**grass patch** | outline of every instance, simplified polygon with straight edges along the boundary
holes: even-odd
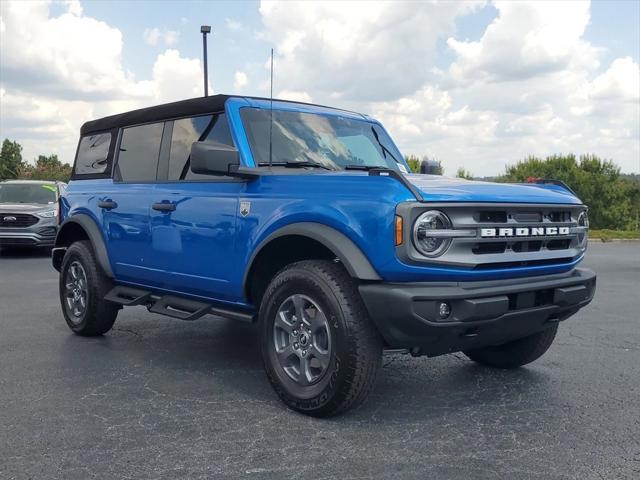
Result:
[[[612,230],[605,229],[601,230],[589,230],[589,239],[599,239],[604,242],[614,240],[623,239],[627,240],[632,239],[640,239],[640,231],[620,230]]]

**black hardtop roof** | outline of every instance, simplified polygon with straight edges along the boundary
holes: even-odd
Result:
[[[81,136],[93,132],[103,131],[126,126],[140,124],[172,118],[202,114],[223,110],[225,101],[229,98],[229,95],[218,95],[195,98],[139,109],[119,114],[109,116],[87,122],[81,126]]]
[[[105,117],[84,123],[81,128],[81,135],[135,125],[175,118],[192,116],[205,114],[224,110],[224,105],[227,99],[232,97],[262,100],[269,100],[269,98],[240,96],[218,94],[210,96],[194,98],[135,110]],[[275,99],[273,101],[294,103],[320,106],[326,108],[333,108],[320,105],[310,104],[303,102]]]

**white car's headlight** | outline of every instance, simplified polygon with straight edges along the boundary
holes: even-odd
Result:
[[[436,257],[442,255],[450,245],[452,240],[450,235],[447,235],[451,228],[451,222],[447,215],[440,211],[436,210],[430,210],[420,215],[414,223],[413,232],[413,239],[416,249],[423,255],[430,257]],[[448,232],[438,232],[445,229]]]
[[[57,214],[57,209],[50,209],[52,210],[47,210],[34,213],[38,216],[42,218],[52,218],[56,216]]]

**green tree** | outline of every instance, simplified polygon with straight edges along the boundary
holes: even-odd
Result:
[[[538,178],[556,179],[565,182],[589,208],[590,223],[592,228],[603,229],[633,229],[638,217],[638,201],[640,184],[621,177],[619,167],[609,160],[604,160],[594,155],[584,155],[577,158],[572,154],[567,155],[553,155],[544,159],[530,157],[514,165],[508,166],[504,174],[495,180],[506,182],[526,182]]]
[[[414,173],[419,173],[420,171],[420,158],[414,155],[406,155],[405,159],[410,168],[410,170]]]
[[[7,139],[4,139],[0,152],[0,179],[13,179],[18,177],[20,173],[23,164],[22,159],[22,147],[18,142]]]
[[[58,158],[57,154],[53,154],[48,156],[43,155],[39,155],[36,161],[36,168],[41,168],[45,169],[50,168],[59,168],[62,164]]]
[[[463,167],[459,167],[456,174],[456,177],[465,179],[469,180],[473,180],[473,174],[469,171],[467,170]]]
[[[41,155],[37,157],[35,166],[25,165],[21,173],[21,177],[36,180],[56,180],[65,182],[69,180],[71,173],[71,166],[61,162],[56,154],[53,154],[48,156]]]

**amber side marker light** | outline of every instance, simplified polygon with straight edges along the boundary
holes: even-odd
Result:
[[[395,218],[395,245],[397,246],[402,245],[403,241],[403,220],[401,216],[396,215]]]

